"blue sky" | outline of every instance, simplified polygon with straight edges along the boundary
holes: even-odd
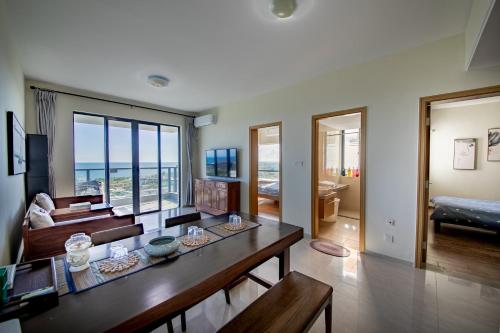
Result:
[[[75,123],[74,129],[75,151],[75,163],[104,163],[104,126],[84,123]],[[110,162],[131,162],[131,131],[129,128],[115,127],[110,127]],[[140,131],[140,162],[157,162],[157,148],[156,133],[151,131]],[[162,162],[177,162],[178,137],[177,133],[161,132],[162,150]]]

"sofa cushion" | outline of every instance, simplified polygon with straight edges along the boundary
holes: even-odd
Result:
[[[55,210],[55,206],[52,200],[48,194],[44,193],[40,193],[36,195],[36,203],[42,208],[48,212]]]
[[[30,207],[30,224],[31,228],[36,229],[44,228],[54,226],[55,224],[50,215],[46,210],[40,207],[33,203]]]

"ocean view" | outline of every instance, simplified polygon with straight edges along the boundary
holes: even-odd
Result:
[[[105,176],[105,172],[104,171],[105,167],[104,163],[90,162],[84,163],[76,163],[75,168],[75,179],[77,183],[84,182],[88,180],[104,180]],[[132,173],[132,163],[122,162],[110,163],[110,178],[116,178],[131,177]],[[140,171],[141,177],[145,177],[155,175],[157,172],[157,163],[151,162],[144,162],[140,164]],[[178,163],[172,162],[162,162],[162,168],[171,168],[178,167]]]

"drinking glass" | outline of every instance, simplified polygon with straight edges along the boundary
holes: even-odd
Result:
[[[235,216],[233,219],[233,225],[236,227],[240,227],[242,223],[241,218],[240,216]]]
[[[193,240],[194,240],[196,235],[196,231],[197,227],[195,226],[189,226],[188,229],[188,240],[192,241]]]
[[[195,232],[195,239],[197,242],[201,242],[203,239],[204,233],[204,229],[202,228],[197,228]]]
[[[231,214],[229,215],[229,219],[228,221],[230,225],[233,223],[234,217],[237,215],[233,214]]]
[[[115,244],[112,244],[110,248],[111,256],[111,258],[115,259],[123,257],[128,255],[128,249],[123,245],[119,243]]]

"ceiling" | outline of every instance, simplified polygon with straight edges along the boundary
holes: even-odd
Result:
[[[278,20],[269,13],[269,0],[189,0],[175,1],[153,0],[84,0],[8,0],[9,23],[26,77],[82,89],[188,111],[199,111],[274,90],[329,71],[368,61],[388,54],[464,32],[471,4],[469,0],[299,0],[296,15],[290,19]],[[151,74],[163,75],[172,80],[167,88],[154,88],[146,84],[146,77]]]
[[[477,69],[500,65],[500,45],[499,41],[500,29],[500,1],[492,1],[491,10],[487,18],[487,22],[483,25],[482,33],[478,42],[469,67]]]

